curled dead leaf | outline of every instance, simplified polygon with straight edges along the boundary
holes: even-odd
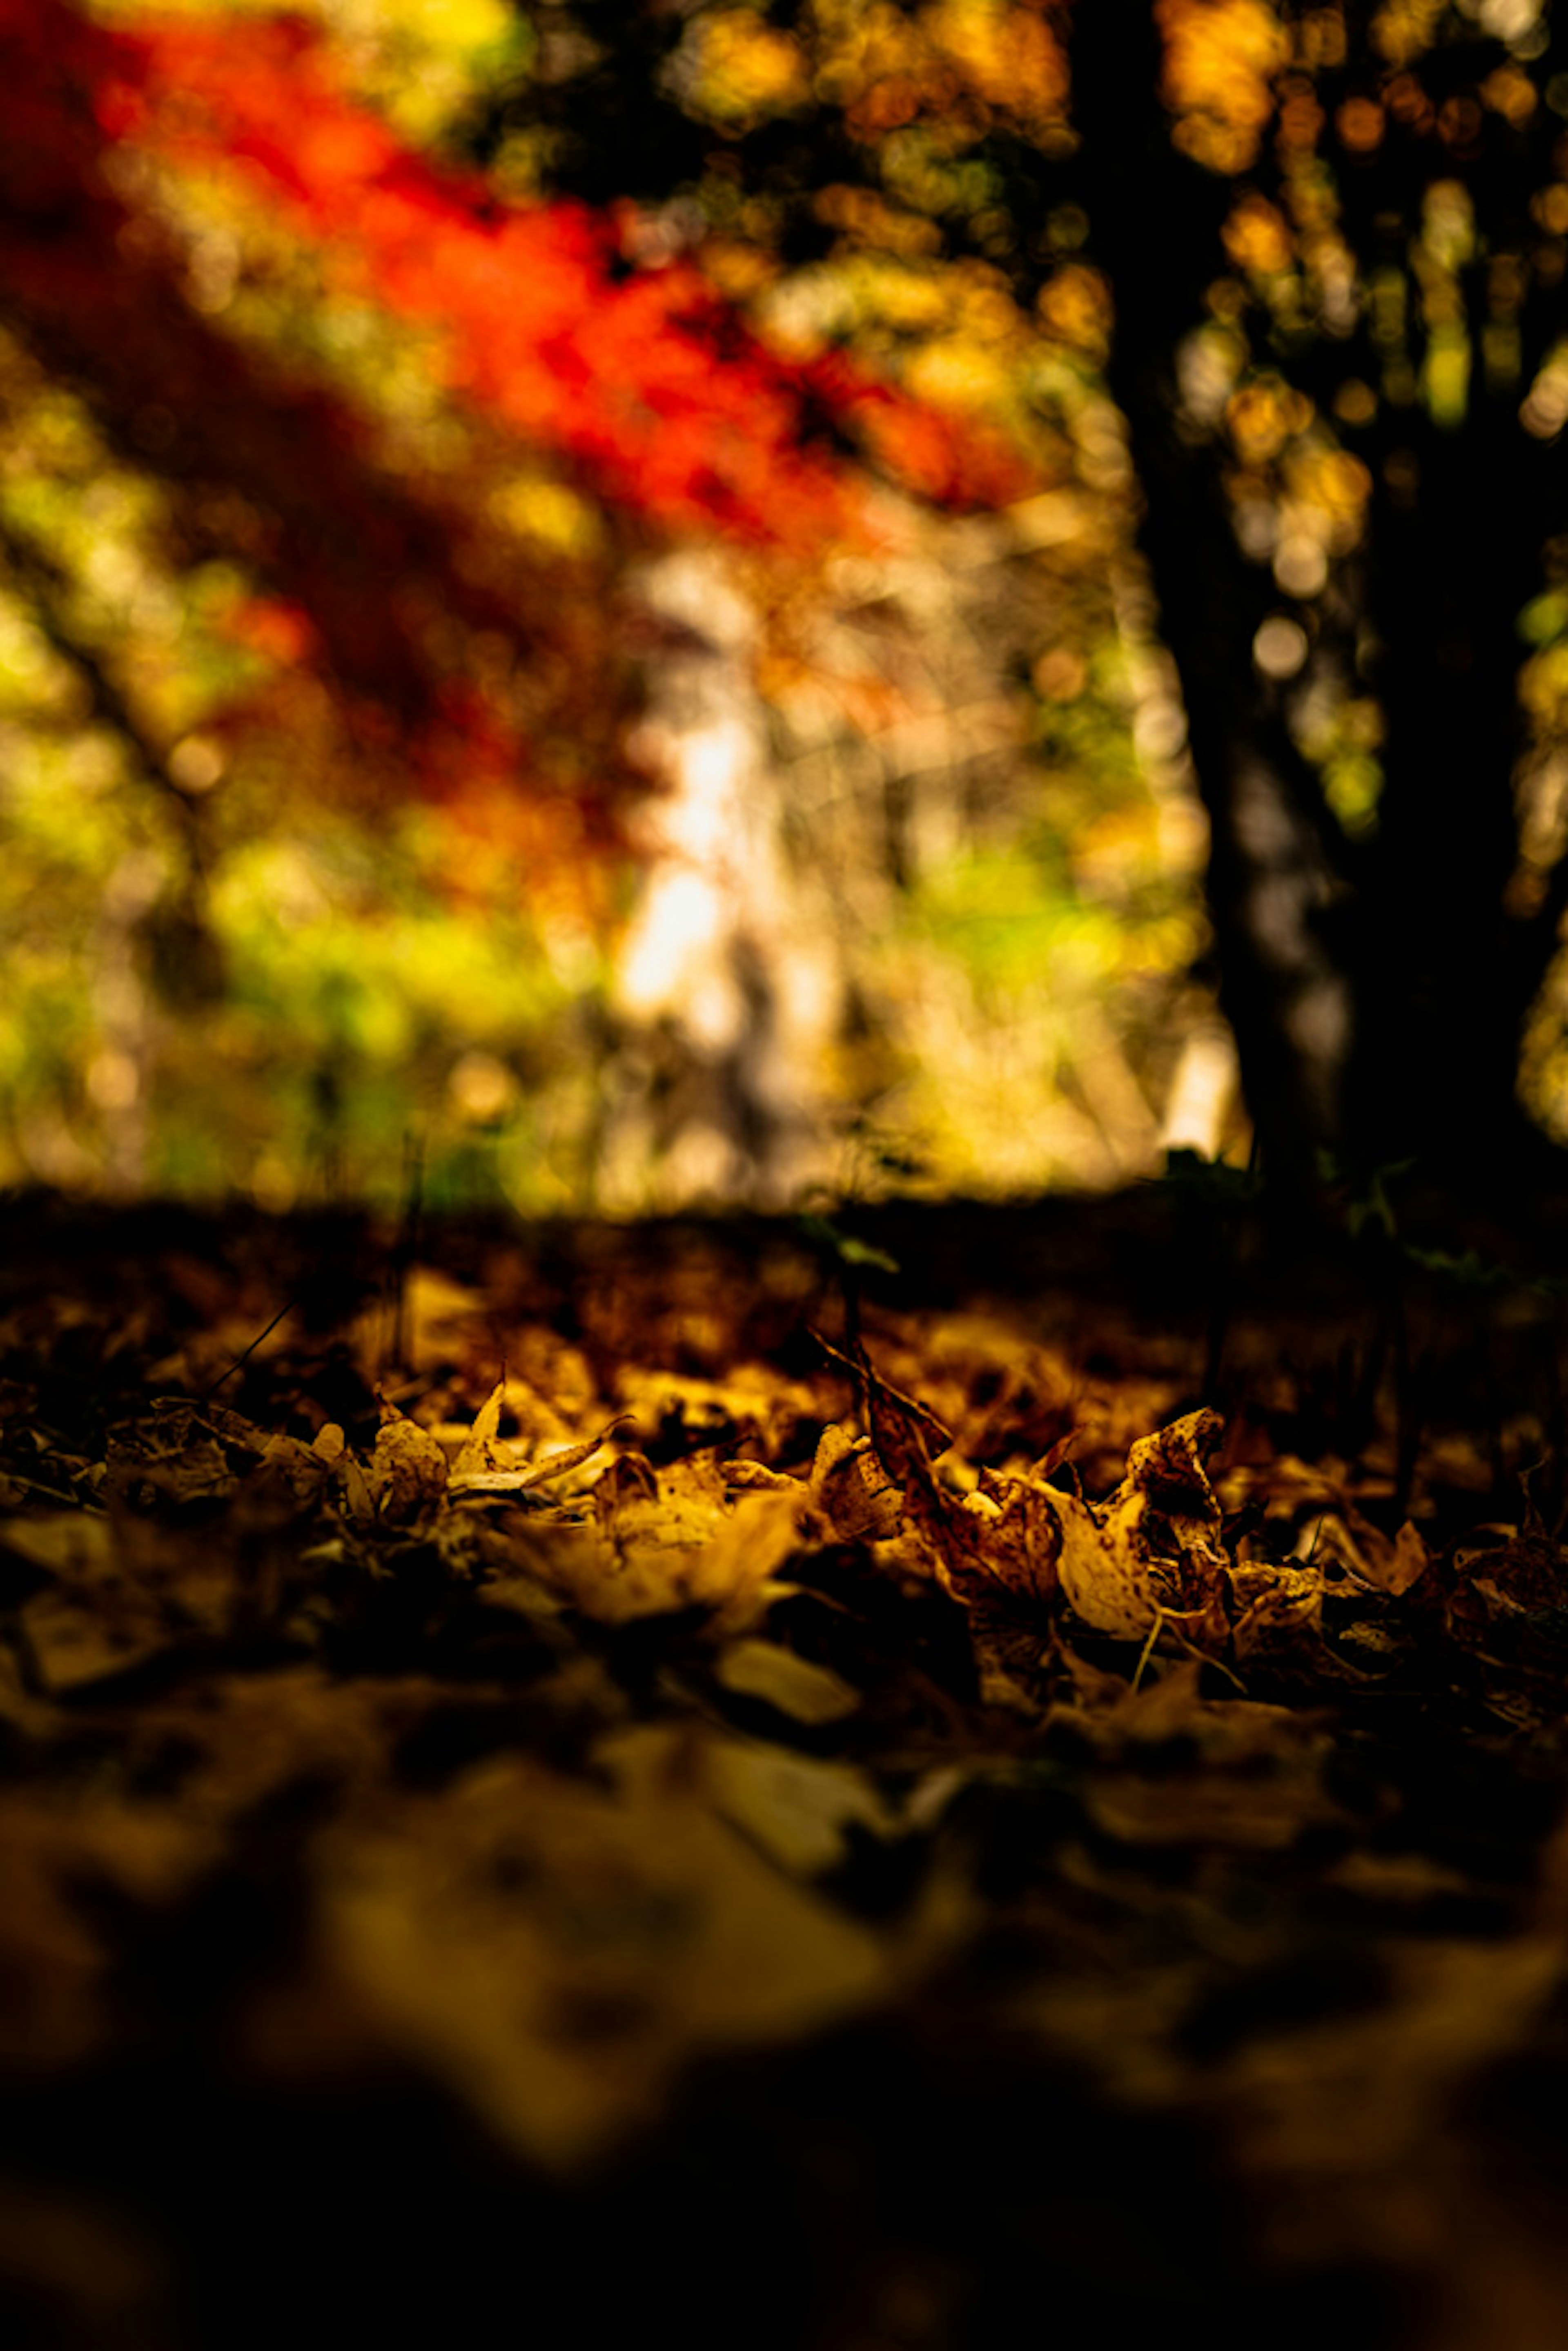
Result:
[[[852,1440],[841,1426],[831,1423],[823,1431],[813,1463],[809,1489],[810,1502],[827,1520],[840,1541],[881,1540],[893,1535],[903,1513],[903,1498],[877,1459],[869,1437]]]
[[[1228,1571],[1235,1614],[1231,1638],[1238,1660],[1306,1633],[1314,1633],[1321,1627],[1324,1585],[1318,1564],[1287,1562],[1237,1564]]]
[[[302,1503],[316,1500],[330,1474],[330,1463],[315,1446],[308,1447],[285,1434],[269,1438],[261,1464],[247,1481],[246,1491],[253,1493],[263,1481]]]
[[[1089,1505],[1071,1496],[1041,1487],[1060,1534],[1057,1570],[1061,1589],[1074,1614],[1092,1628],[1118,1638],[1142,1639],[1155,1626],[1162,1603],[1146,1543],[1137,1539],[1145,1507],[1136,1493],[1112,1509],[1103,1521]]]
[[[1226,1557],[1220,1540],[1220,1510],[1204,1466],[1222,1430],[1218,1415],[1200,1410],[1134,1444],[1129,1453],[1126,1477],[1107,1501],[1094,1506],[1037,1479],[991,1481],[993,1488],[1026,1489],[1037,1525],[1049,1524],[1053,1541],[1037,1531],[1031,1555],[1007,1562],[1006,1580],[1012,1590],[1044,1597],[1055,1583],[1082,1623],[1114,1638],[1144,1640],[1168,1622],[1182,1640],[1207,1649],[1222,1646],[1228,1629],[1221,1601]]]
[[[474,1467],[465,1469],[455,1467],[448,1477],[448,1491],[455,1494],[521,1492],[529,1490],[562,1478],[590,1460],[621,1423],[617,1419],[591,1437],[557,1450],[533,1462],[508,1466]],[[466,1447],[460,1461],[468,1455]]]
[[[445,1496],[448,1475],[446,1455],[438,1439],[402,1413],[377,1390],[382,1419],[371,1457],[367,1481],[376,1513],[384,1520],[402,1525],[427,1515]]]
[[[800,1480],[787,1474],[774,1471],[764,1465],[748,1459],[738,1459],[723,1464],[723,1474],[727,1489],[735,1491],[788,1491],[800,1489]]]

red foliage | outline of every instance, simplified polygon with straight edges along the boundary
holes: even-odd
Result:
[[[758,345],[695,266],[682,262],[626,274],[613,225],[577,204],[502,205],[478,175],[436,172],[402,147],[388,128],[337,90],[331,57],[305,25],[288,19],[239,26],[172,26],[141,34],[133,45],[142,72],[99,90],[99,118],[116,132],[193,160],[246,163],[266,183],[274,205],[319,245],[339,279],[404,318],[433,321],[444,329],[446,381],[524,438],[582,460],[604,493],[669,526],[713,528],[798,549],[862,529],[860,486],[840,463],[802,438],[808,399],[842,423],[862,423],[883,459],[928,498],[990,503],[1021,490],[1026,470],[1018,455],[873,381],[843,357],[787,365]]]
[[[817,421],[856,431],[880,462],[930,499],[993,503],[1028,486],[1019,455],[874,382],[841,354],[790,365],[768,353],[693,264],[628,269],[612,224],[577,204],[504,205],[478,175],[436,171],[338,87],[331,54],[311,28],[295,20],[170,23],[110,33],[56,0],[0,0],[0,300],[45,358],[89,389],[109,428],[182,486],[192,553],[234,539],[236,492],[246,558],[285,606],[300,608],[289,657],[306,658],[313,643],[349,703],[390,714],[418,764],[447,768],[457,755],[499,772],[519,761],[516,723],[434,650],[445,622],[499,633],[528,657],[548,621],[472,553],[485,520],[434,485],[416,488],[375,465],[363,423],[338,395],[274,375],[187,301],[178,250],[136,207],[113,148],[251,174],[277,216],[313,251],[327,280],[438,332],[438,367],[450,392],[511,439],[570,462],[599,495],[661,528],[721,532],[803,554],[865,534],[863,478],[812,434]]]

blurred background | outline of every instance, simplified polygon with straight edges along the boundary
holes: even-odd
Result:
[[[1118,1185],[1158,1171],[1173,1144],[1244,1163],[1249,1138],[1204,889],[1212,833],[1138,533],[1142,496],[1109,366],[1113,295],[1090,235],[1065,8],[989,0],[606,7],[532,0],[324,0],[286,19],[225,0],[161,9],[11,0],[0,14],[0,1184],[299,1205],[405,1196],[555,1214]],[[1382,278],[1320,218],[1259,176],[1262,136],[1345,59],[1343,10],[1169,0],[1156,116],[1174,150],[1224,193],[1179,386],[1188,444],[1204,441],[1258,599],[1236,666],[1278,708],[1341,848],[1377,834],[1385,715],[1375,680],[1332,647],[1391,473],[1354,450],[1399,389],[1396,278],[1427,291],[1428,346],[1406,398],[1441,424],[1469,361],[1438,316],[1470,236],[1461,154]],[[1341,161],[1375,151],[1443,11],[1385,8],[1377,90],[1333,116]],[[1489,106],[1504,128],[1539,113],[1537,10],[1520,0],[1507,26],[1458,12],[1501,59]],[[1382,338],[1386,381],[1301,390],[1290,362],[1336,330],[1333,304]],[[1527,608],[1525,695],[1548,735],[1563,694],[1567,599],[1545,581]],[[1561,760],[1541,753],[1517,806],[1524,896],[1560,852]],[[1335,886],[1256,820],[1279,936]],[[1545,998],[1524,1058],[1537,1114],[1550,1114],[1562,1023]],[[1303,1050],[1336,1050],[1333,989],[1297,977],[1291,1015]],[[1535,376],[1542,443],[1568,415],[1568,372]],[[1548,172],[1539,233],[1562,248],[1568,193]]]
[[[184,151],[154,63],[144,112],[95,158],[119,210],[102,266],[131,287],[141,380],[122,367],[125,317],[0,323],[0,720],[5,806],[0,1181],[297,1201],[400,1196],[417,1152],[429,1198],[627,1212],[693,1202],[1113,1183],[1155,1168],[1172,1106],[1207,1144],[1234,1134],[1232,1062],[1201,965],[1204,823],[1182,758],[1183,722],[1130,551],[1132,493],[1117,418],[1095,373],[1095,287],[1060,283],[1045,315],[1020,310],[995,268],[950,259],[918,200],[896,222],[862,218],[850,188],[807,189],[830,221],[821,255],[792,266],[763,206],[741,204],[719,133],[790,110],[803,51],[751,9],[688,11],[677,86],[658,95],[716,149],[710,171],[619,231],[649,267],[692,248],[786,359],[841,347],[938,410],[959,441],[975,417],[1017,445],[1016,496],[957,514],[846,452],[791,482],[766,445],[756,452],[756,514],[672,513],[629,454],[607,473],[573,444],[571,372],[546,386],[535,431],[506,413],[503,347],[489,383],[458,379],[438,315],[368,283],[352,181],[304,218],[222,113],[209,149]],[[324,145],[363,107],[415,158],[456,161],[486,106],[592,78],[591,11],[515,10],[501,0],[330,0],[310,16],[324,43],[275,59],[294,104],[271,128],[300,153],[319,92]],[[322,653],[310,591],[370,527],[382,546],[340,597],[382,600],[350,680]],[[491,180],[525,207],[550,195],[549,136],[526,122],[500,141]],[[445,741],[412,778],[408,635],[446,691]],[[273,479],[261,479],[249,403],[280,413],[317,394]],[[850,105],[877,78],[848,19],[824,28]],[[497,613],[441,609],[432,574],[453,560]],[[494,704],[492,734],[450,707],[454,680]],[[953,10],[956,32],[1001,36],[1008,11]],[[206,408],[197,455],[172,465],[193,402]],[[253,22],[226,5],[184,14],[196,28]],[[170,280],[201,337],[172,331]],[[84,21],[134,30],[145,15],[116,8]],[[58,18],[31,27],[68,64]],[[930,47],[893,14],[881,37]]]

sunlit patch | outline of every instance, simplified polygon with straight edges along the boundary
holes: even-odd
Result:
[[[1536,377],[1520,410],[1520,419],[1526,431],[1536,440],[1548,441],[1555,438],[1568,421],[1568,345],[1560,346]]]
[[[225,762],[222,747],[210,737],[193,734],[183,739],[170,752],[168,765],[171,778],[183,792],[198,797],[209,792],[223,777]]]
[[[126,1050],[105,1049],[94,1056],[85,1073],[85,1083],[90,1099],[99,1110],[111,1113],[127,1110],[136,1102],[141,1092],[141,1073],[134,1056]]]
[[[1278,585],[1288,593],[1306,600],[1316,596],[1326,583],[1329,563],[1324,547],[1317,538],[1299,531],[1282,538],[1275,551],[1272,569]]]
[[[1252,660],[1261,674],[1270,679],[1282,681],[1298,674],[1307,662],[1310,647],[1306,632],[1298,622],[1284,615],[1270,615],[1257,631],[1252,643]]]
[[[1113,304],[1109,286],[1100,271],[1074,262],[1058,269],[1040,290],[1037,305],[1041,322],[1049,333],[1070,344],[1095,354],[1103,352],[1112,322]]]
[[[517,1101],[518,1089],[514,1072],[493,1054],[472,1049],[461,1056],[452,1068],[447,1082],[447,1092],[454,1109],[463,1120],[475,1124],[486,1124],[501,1118]]]
[[[1222,233],[1227,254],[1236,267],[1263,275],[1289,268],[1294,257],[1294,242],[1288,225],[1277,208],[1260,194],[1249,193],[1238,203],[1226,223]]]
[[[1278,376],[1265,373],[1254,377],[1233,394],[1226,408],[1226,422],[1239,455],[1248,465],[1264,465],[1273,460],[1295,435],[1304,431],[1313,413],[1309,398]]]

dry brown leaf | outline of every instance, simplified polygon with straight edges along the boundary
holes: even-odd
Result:
[[[804,1491],[802,1481],[793,1476],[773,1470],[763,1464],[747,1459],[738,1459],[724,1463],[723,1473],[727,1488],[737,1491]]]
[[[1287,1562],[1235,1564],[1227,1571],[1234,1614],[1231,1641],[1239,1661],[1321,1630],[1324,1584],[1319,1564]]]
[[[851,1764],[800,1756],[776,1747],[727,1738],[714,1739],[704,1747],[706,1776],[716,1810],[792,1876],[820,1876],[843,1863],[853,1827],[883,1838],[898,1834],[901,1823],[864,1772]]]
[[[831,1423],[822,1433],[813,1462],[808,1491],[811,1504],[827,1520],[836,1538],[843,1541],[884,1540],[895,1532],[903,1512],[903,1499],[878,1462],[869,1437],[851,1439],[841,1426]]]
[[[449,1483],[456,1486],[473,1475],[515,1468],[516,1457],[511,1447],[502,1443],[498,1437],[499,1420],[506,1395],[506,1381],[504,1374],[476,1415],[471,1427],[450,1466]]]
[[[558,1479],[583,1465],[604,1446],[616,1428],[622,1426],[625,1416],[622,1416],[608,1423],[595,1436],[553,1452],[529,1464],[522,1473],[522,1484],[525,1489],[531,1489]]]
[[[428,1516],[444,1498],[448,1480],[447,1457],[438,1439],[404,1415],[378,1390],[376,1394],[382,1418],[368,1471],[368,1485],[375,1512],[382,1519],[397,1524],[409,1524]]]
[[[1043,1486],[1037,1490],[1057,1530],[1056,1575],[1063,1593],[1075,1614],[1091,1627],[1120,1638],[1142,1639],[1156,1623],[1159,1598],[1145,1548],[1132,1540],[1132,1530],[1144,1512],[1138,1497],[1107,1525],[1090,1506],[1074,1497]]]
[[[17,1611],[18,1626],[35,1677],[52,1695],[78,1690],[145,1662],[168,1647],[225,1635],[232,1627],[237,1586],[233,1552],[195,1531],[118,1510],[112,1517],[85,1512],[51,1513],[8,1522],[2,1532],[5,1550],[50,1573],[47,1584],[26,1596]]]
[[[350,1517],[357,1520],[368,1520],[375,1515],[375,1497],[364,1468],[351,1452],[345,1448],[333,1458],[331,1466],[334,1479],[341,1493],[344,1506]]]
[[[304,1503],[317,1500],[330,1475],[330,1459],[319,1448],[319,1439],[311,1447],[286,1435],[276,1435],[267,1441],[260,1468],[252,1476],[251,1486],[262,1479],[287,1491],[297,1501]]]
[[[1369,1562],[1375,1579],[1383,1590],[1397,1597],[1412,1588],[1427,1572],[1432,1557],[1422,1535],[1410,1520],[1404,1521],[1387,1552]]]
[[[685,1568],[682,1580],[688,1600],[712,1609],[716,1631],[738,1631],[757,1621],[779,1593],[778,1573],[802,1548],[798,1509],[790,1496],[756,1495],[740,1499],[713,1538]]]
[[[1026,1487],[1033,1497],[1037,1521],[1047,1520],[1054,1533],[1053,1544],[1037,1533],[1029,1574],[1037,1597],[1051,1589],[1041,1567],[1046,1563],[1076,1615],[1093,1629],[1122,1640],[1145,1639],[1168,1624],[1180,1639],[1207,1649],[1222,1645],[1227,1629],[1221,1601],[1226,1557],[1219,1537],[1220,1511],[1203,1464],[1222,1433],[1218,1416],[1201,1410],[1133,1445],[1123,1483],[1104,1503],[1095,1506],[1035,1479],[995,1481],[997,1486]],[[1016,1589],[1029,1591],[1015,1567]]]
[[[216,1405],[199,1406],[184,1398],[154,1398],[147,1411],[109,1431],[103,1495],[107,1504],[125,1502],[137,1509],[229,1496],[265,1452],[267,1440],[251,1423]]]
[[[510,1449],[493,1439],[478,1445],[465,1443],[448,1477],[448,1491],[453,1494],[523,1492],[559,1480],[593,1458],[621,1424],[624,1415],[591,1437],[559,1449],[529,1463],[517,1463]]]
[[[515,1754],[484,1764],[434,1796],[404,1799],[368,1833],[333,1833],[319,1877],[330,1960],[392,2042],[436,2068],[506,2138],[535,2161],[567,2169],[601,2154],[656,2113],[672,2075],[696,2052],[793,2037],[822,2027],[881,1996],[890,1965],[875,1936],[784,1875],[717,1812],[725,1792],[703,1740],[670,1726],[646,1726],[601,1742],[596,1785]]]
[[[789,1718],[811,1725],[839,1720],[858,1709],[861,1695],[839,1676],[776,1643],[747,1637],[727,1646],[716,1667],[716,1678],[731,1692],[761,1699]]]
[[[778,1594],[775,1572],[805,1545],[799,1519],[804,1490],[798,1482],[730,1498],[722,1470],[708,1456],[695,1456],[658,1472],[638,1453],[625,1453],[608,1465],[593,1486],[594,1522],[538,1517],[526,1522],[525,1557],[549,1591],[586,1615],[609,1624],[698,1607],[709,1609],[716,1632],[740,1632],[756,1620]]]

